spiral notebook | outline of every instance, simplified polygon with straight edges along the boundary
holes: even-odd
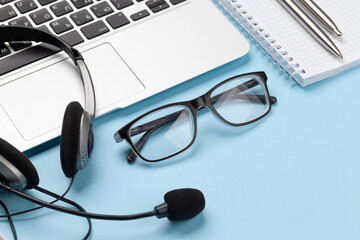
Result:
[[[327,32],[329,37],[333,40],[344,56],[344,60],[333,55],[319,44],[276,0],[214,0],[220,9],[252,40],[264,51],[278,69],[290,79],[294,80],[302,86],[306,86],[329,77],[360,64],[360,0],[316,0],[316,2],[334,21],[344,35],[339,38]]]

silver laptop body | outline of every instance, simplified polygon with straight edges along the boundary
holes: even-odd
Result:
[[[103,5],[105,1],[99,1],[77,8],[77,0],[68,0],[72,11],[57,17],[53,5],[57,4],[63,6],[64,2],[57,0],[43,6],[35,0],[37,7],[28,13],[21,14],[16,1],[4,4],[11,7],[17,16],[1,23],[8,24],[24,15],[33,26],[46,26],[48,30],[54,33],[67,17],[71,29],[65,32],[77,31],[84,41],[74,46],[82,52],[93,78],[97,102],[97,117],[119,108],[123,108],[201,74],[245,55],[249,49],[249,44],[213,4],[210,0],[165,0],[166,5],[156,5],[156,0],[144,1],[130,0],[131,4],[118,10],[120,0],[112,0]],[[22,151],[28,151],[41,144],[57,138],[60,134],[63,115],[65,108],[69,102],[76,100],[83,104],[84,100],[81,82],[72,63],[63,53],[58,53],[0,75],[0,137],[5,139]],[[52,15],[52,20],[36,25],[33,13],[45,9]],[[87,11],[93,20],[78,26],[73,16],[83,10]],[[0,58],[0,67],[17,54],[27,50],[28,48],[15,52],[6,44],[11,53]],[[123,15],[129,21],[125,25]],[[107,6],[108,14],[103,6]],[[116,23],[116,19],[121,21]]]

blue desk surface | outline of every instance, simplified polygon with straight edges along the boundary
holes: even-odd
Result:
[[[335,77],[305,88],[291,86],[272,66],[253,44],[247,56],[189,81],[125,109],[119,110],[95,120],[96,143],[93,156],[87,168],[77,174],[73,188],[67,196],[92,212],[127,214],[151,210],[154,206],[163,202],[163,196],[167,191],[178,188],[191,187],[200,189],[206,197],[206,208],[197,218],[176,223],[154,218],[123,222],[93,221],[92,239],[208,239],[258,239],[291,240],[302,239],[360,239],[360,143],[359,139],[360,133],[360,67],[354,68]],[[236,74],[262,70],[267,73],[270,93],[278,98],[278,102],[266,118],[247,127],[234,128],[224,125],[211,114],[204,112],[198,117],[199,125],[197,141],[191,148],[177,157],[162,163],[148,164],[138,160],[133,164],[126,163],[125,157],[128,147],[126,143],[116,144],[112,136],[116,130],[140,114],[155,107],[172,102],[191,99],[205,92],[220,81]],[[19,239],[81,239],[88,229],[85,219],[47,210],[42,210],[38,212],[16,217],[15,222]],[[31,158],[40,175],[40,186],[62,194],[70,181],[64,177],[60,167],[59,147],[55,147]],[[8,193],[0,193],[0,198],[5,201],[12,212],[35,206]],[[5,220],[0,220],[0,232],[12,240],[10,228]],[[27,191],[44,199],[49,199],[32,191]]]

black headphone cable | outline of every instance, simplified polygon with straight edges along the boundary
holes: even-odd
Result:
[[[26,210],[13,213],[4,215],[0,215],[0,218],[11,217],[18,215],[24,214],[30,212],[43,208],[45,208],[42,206],[38,206],[40,207],[37,207]],[[74,177],[72,177],[69,185],[65,192],[60,196],[59,197],[55,197],[57,198],[49,203],[55,203],[64,198],[71,188],[73,184],[75,175]]]
[[[50,202],[52,204],[56,202],[61,201],[69,204],[72,205],[82,212],[86,212],[86,210],[78,204],[64,197],[68,193],[72,186],[74,181],[75,175],[71,178],[70,184],[64,193],[61,196],[47,190],[40,187],[34,187],[34,189],[42,193],[52,197],[56,199]],[[15,240],[17,240],[16,232],[14,224],[11,218],[13,216],[19,215],[34,211],[42,208],[45,206],[41,206],[22,211],[10,214],[5,204],[1,201],[0,202],[5,211],[5,215],[0,215],[0,218],[4,218],[4,217],[8,218],[9,223]],[[91,233],[92,229],[91,219],[87,217],[88,225],[88,231],[83,240],[87,240],[89,237]]]
[[[11,229],[14,239],[15,240],[17,240],[17,236],[16,232],[15,227],[10,214],[9,213],[8,209],[5,204],[5,203],[0,200],[0,204],[4,210],[6,215]]]

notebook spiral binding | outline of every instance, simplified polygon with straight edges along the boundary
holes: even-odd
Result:
[[[212,0],[215,4],[232,23],[250,40],[257,46],[281,74],[285,76],[288,80],[291,85],[297,85],[296,76],[305,73],[305,70],[301,68],[299,64],[290,56],[286,50],[283,50],[282,46],[277,44],[276,40],[271,38],[270,34],[266,33],[265,29],[262,28],[253,18],[241,4],[238,0]]]

